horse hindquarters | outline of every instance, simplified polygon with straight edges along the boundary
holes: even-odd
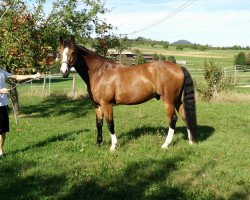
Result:
[[[191,77],[189,72],[185,68],[181,68],[184,75],[183,77],[184,79],[183,84],[181,87],[182,89],[179,94],[174,100],[172,99],[175,103],[169,103],[173,101],[167,101],[163,99],[166,110],[169,123],[169,127],[166,140],[164,144],[162,146],[164,149],[168,147],[172,140],[174,134],[176,121],[177,121],[177,117],[175,111],[175,107],[184,121],[186,123],[187,127],[189,142],[192,143],[196,141],[197,129],[196,120],[195,99],[193,81]],[[183,98],[183,103],[182,100],[182,96]]]

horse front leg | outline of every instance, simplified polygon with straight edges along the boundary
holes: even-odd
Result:
[[[103,112],[100,106],[97,106],[95,110],[96,114],[96,119],[97,135],[97,145],[101,146],[101,145],[103,141],[102,129],[103,123]]]
[[[114,152],[113,151],[115,150],[117,142],[117,139],[115,133],[114,127],[113,110],[112,104],[103,104],[102,107],[104,114],[104,116],[106,120],[108,128],[111,134],[111,144],[110,151]]]
[[[168,103],[164,103],[166,109],[168,121],[169,121],[169,127],[167,135],[165,142],[165,143],[160,147],[164,149],[168,148],[169,145],[172,141],[174,133],[177,120],[177,114],[176,116],[174,105]]]

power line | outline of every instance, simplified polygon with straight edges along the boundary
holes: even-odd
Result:
[[[196,1],[197,0],[189,0],[183,4],[175,10],[173,11],[169,14],[157,21],[156,21],[153,23],[143,28],[133,32],[125,34],[120,34],[121,36],[125,36],[139,33],[149,29],[169,19],[180,12],[181,11]]]

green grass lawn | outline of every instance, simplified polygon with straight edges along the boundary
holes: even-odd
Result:
[[[52,94],[44,96],[39,94],[41,85],[32,85],[36,91],[31,93],[29,85],[19,86],[20,96],[20,113],[18,126],[14,124],[13,114],[10,112],[11,131],[7,136],[5,148],[6,157],[0,161],[0,196],[2,200],[19,199],[149,199],[235,199],[249,199],[250,187],[249,163],[250,103],[219,103],[197,102],[199,144],[189,146],[186,131],[183,122],[179,120],[173,142],[167,150],[163,150],[159,147],[164,143],[167,125],[164,109],[161,101],[153,100],[137,106],[114,106],[115,126],[118,139],[117,152],[109,153],[110,141],[110,135],[106,125],[104,125],[104,144],[100,147],[95,146],[96,140],[95,114],[92,104],[88,99],[82,98],[75,99],[67,96],[66,88],[71,88],[71,80],[54,82],[52,89]],[[77,88],[85,93],[85,85],[79,81]],[[249,90],[238,89],[236,95],[241,92],[249,94]]]

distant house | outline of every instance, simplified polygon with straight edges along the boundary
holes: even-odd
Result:
[[[176,64],[178,64],[182,66],[186,66],[187,65],[187,61],[176,61]]]
[[[124,55],[129,58],[133,58],[134,57],[134,53],[131,52],[126,50],[122,51],[121,53],[116,50],[112,49],[110,49],[109,51],[108,49],[108,54],[110,57],[117,58],[117,56],[122,55]]]
[[[154,60],[153,56],[150,54],[143,54],[144,59],[148,62],[150,62]]]

